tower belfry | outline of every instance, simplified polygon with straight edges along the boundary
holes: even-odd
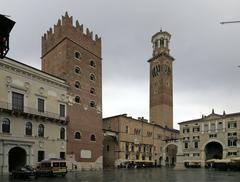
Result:
[[[172,63],[175,59],[170,55],[169,44],[171,36],[168,32],[160,30],[160,32],[158,32],[152,36],[152,40],[153,49],[152,58],[147,61],[150,63],[150,122],[158,124],[164,127],[173,128],[173,96]]]

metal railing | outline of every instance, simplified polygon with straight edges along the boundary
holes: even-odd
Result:
[[[17,106],[17,107],[15,106],[11,103],[4,102],[0,101],[0,108],[3,109],[11,111],[18,113],[23,113],[30,114],[43,117],[47,118],[51,118],[61,120],[66,120],[66,115],[65,117],[61,116],[59,115],[61,114],[46,111],[42,112],[39,112],[38,109],[30,107],[21,107]]]

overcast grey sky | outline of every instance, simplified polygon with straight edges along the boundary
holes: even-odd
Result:
[[[240,111],[239,93],[240,87],[240,68],[236,67],[240,64],[239,41],[240,24],[219,25],[219,21],[230,20],[240,20],[240,0],[234,0],[142,0],[38,0],[0,0],[0,13],[9,15],[17,22],[11,33],[10,51],[8,56],[40,69],[41,36],[67,11],[70,15],[102,37],[103,65],[103,117],[125,113],[135,117],[143,116],[148,119],[149,107],[149,66],[147,62],[152,54],[151,36],[162,28],[173,35],[170,43],[171,53],[174,58],[174,126],[178,128],[177,123],[186,120],[197,118],[204,114],[209,114],[213,107],[217,113],[221,113],[225,109],[227,113]]]

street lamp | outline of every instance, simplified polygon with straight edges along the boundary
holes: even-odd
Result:
[[[5,16],[1,14],[0,15],[0,57],[1,59],[4,58],[9,50],[9,36],[10,32],[12,29],[15,23],[15,22],[11,20]]]

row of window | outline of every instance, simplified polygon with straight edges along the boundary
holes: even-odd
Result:
[[[193,146],[196,150],[199,146],[199,142],[195,141],[194,143],[193,141]],[[189,148],[189,142],[184,142],[184,148],[187,149]]]
[[[152,150],[152,146],[150,145],[138,145],[137,147],[137,151],[139,152],[143,151],[141,152],[150,152],[151,154]],[[131,144],[127,142],[125,144],[125,150],[126,152],[130,151],[134,152],[135,151],[134,148],[135,148],[133,143]]]
[[[5,133],[10,133],[11,129],[11,123],[9,119],[7,118],[3,118],[2,121],[2,132]],[[33,132],[33,127],[31,122],[26,122],[25,127],[25,135],[28,136],[32,136]],[[45,130],[45,126],[43,124],[39,124],[37,128],[37,136],[40,137],[44,137]],[[61,127],[60,130],[60,139],[65,139],[65,128]]]
[[[135,127],[134,131],[134,135],[140,135],[141,134],[141,130],[140,129],[136,129]],[[152,137],[153,133],[149,131],[147,131],[147,137]],[[125,129],[125,133],[129,133],[129,128],[126,124]],[[161,135],[159,134],[157,134],[157,138],[160,139],[161,139]]]
[[[230,156],[237,156],[237,152],[236,151],[234,152],[228,152],[227,155]],[[193,153],[193,157],[199,157],[200,155],[200,153]],[[184,157],[185,156],[189,157],[189,154],[188,153],[184,153]]]
[[[74,100],[76,104],[77,103],[81,103],[81,101],[80,96],[76,96]],[[97,107],[96,106],[96,105],[95,101],[90,101],[89,106],[93,108]]]
[[[10,133],[11,123],[9,119],[7,118],[3,118],[2,123],[2,132],[5,133]],[[28,136],[32,136],[33,132],[33,127],[31,122],[26,122],[25,127],[25,135]],[[37,137],[44,137],[45,130],[45,126],[43,124],[39,124],[37,129],[38,133]],[[61,127],[60,130],[60,139],[65,139],[65,128]],[[77,139],[81,139],[82,137],[81,138],[81,134],[80,132],[76,132],[74,136],[76,140]],[[96,141],[96,137],[93,133],[90,137],[91,142],[92,141]]]
[[[76,81],[75,84],[75,88],[80,89],[81,87],[81,85],[79,81]],[[91,87],[89,91],[91,94],[95,95],[96,93],[95,88]]]
[[[222,122],[218,122],[217,126],[216,128],[216,123],[212,123],[211,122],[210,127],[209,129],[209,125],[208,123],[204,124],[204,126],[203,131],[207,132],[208,131],[215,131],[216,129],[218,130],[222,130],[223,128],[223,124]],[[237,122],[235,121],[231,121],[229,122],[228,123],[228,129],[232,129],[237,128]],[[194,132],[198,132],[200,131],[200,127],[193,127],[192,131]],[[183,128],[183,133],[188,133],[190,132],[190,128]]]
[[[82,54],[80,52],[76,51],[74,55],[76,59],[80,60],[81,58],[82,60]],[[92,67],[96,67],[96,62],[95,61],[91,59],[89,63],[90,66]]]
[[[82,136],[80,132],[76,132],[74,135],[74,138],[77,139],[81,139],[82,137]],[[90,141],[96,141],[96,136],[93,134],[91,134],[90,139]]]
[[[77,74],[81,74],[81,71],[79,67],[77,65],[75,68],[75,73]],[[96,79],[96,77],[92,72],[89,77],[90,80],[95,81]]]
[[[12,108],[13,110],[23,112],[24,110],[24,94],[21,94],[16,92],[12,92]],[[42,98],[38,98],[37,101],[37,111],[43,113],[45,112],[45,100]],[[59,107],[59,113],[60,117],[65,117],[65,106],[64,104],[60,104]]]
[[[199,157],[200,155],[200,153],[193,153],[193,155],[192,153],[193,157]],[[189,153],[184,153],[184,156],[189,157],[190,156]]]
[[[126,154],[125,157],[125,159],[129,159],[129,154]],[[142,155],[142,160],[146,160],[146,156]],[[135,158],[137,160],[139,160],[139,155],[136,155]],[[148,159],[151,160],[152,160],[152,156],[148,156]]]

